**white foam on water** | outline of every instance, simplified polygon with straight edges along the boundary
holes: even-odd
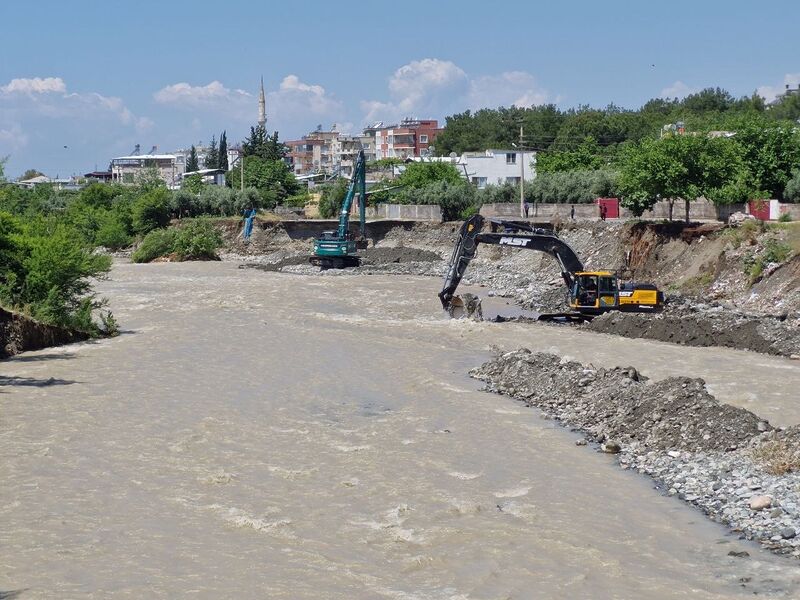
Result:
[[[317,472],[318,468],[314,467],[306,469],[289,469],[274,465],[268,465],[269,472],[288,480],[294,480],[301,477],[307,477]]]
[[[523,414],[523,412],[518,410],[507,409],[501,408],[498,408],[493,410],[496,414],[507,415],[519,415]]]
[[[494,492],[494,496],[498,498],[515,498],[524,496],[528,494],[531,489],[531,485],[526,487],[522,487],[512,488],[506,490]]]
[[[457,479],[464,480],[473,480],[483,475],[483,473],[467,473],[455,471],[447,472],[448,475]]]
[[[334,447],[341,452],[349,453],[362,451],[370,449],[372,447],[369,445],[356,445],[350,446],[338,445]]]

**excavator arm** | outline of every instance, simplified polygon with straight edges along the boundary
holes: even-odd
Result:
[[[438,294],[444,309],[449,311],[456,290],[469,264],[476,254],[478,243],[494,244],[516,248],[524,248],[544,252],[555,258],[560,265],[561,273],[567,287],[571,288],[574,282],[574,273],[583,271],[583,264],[570,246],[551,231],[509,221],[499,220],[491,220],[494,224],[502,228],[503,232],[481,232],[485,221],[481,215],[473,215],[461,226],[454,250],[449,262],[442,291]]]

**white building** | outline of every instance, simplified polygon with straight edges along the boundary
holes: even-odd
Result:
[[[491,149],[481,153],[464,153],[457,160],[456,164],[469,181],[481,189],[491,184],[498,185],[506,183],[519,184],[524,168],[524,180],[531,181],[536,175],[535,165],[536,161],[536,152],[528,152],[522,153],[516,150],[503,150]]]
[[[162,180],[171,188],[180,187],[181,177],[185,169],[184,163],[176,155],[170,154],[159,155],[155,154],[135,155],[112,158],[111,165],[112,181],[116,183],[135,185],[138,175],[149,169],[155,169]]]
[[[437,162],[448,162],[456,166],[463,176],[480,190],[489,185],[501,185],[507,183],[519,185],[523,165],[525,181],[530,181],[536,177],[536,153],[532,151],[522,153],[516,150],[503,150],[491,149],[484,152],[465,152],[461,156],[445,157],[415,158],[414,161]]]

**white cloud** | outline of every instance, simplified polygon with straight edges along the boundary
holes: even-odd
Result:
[[[92,91],[72,91],[61,77],[14,78],[8,82],[0,82],[0,154],[11,154],[6,173],[32,166],[57,173],[83,169],[96,162],[100,164],[116,151],[117,145],[131,146],[138,141],[139,134],[152,128],[154,124],[150,119],[136,115],[121,98]]]
[[[757,92],[760,96],[764,97],[767,102],[770,102],[776,99],[778,95],[784,93],[786,85],[795,88],[800,84],[800,73],[795,73],[793,74],[785,74],[782,86],[761,86],[757,88]]]
[[[342,112],[343,106],[339,101],[326,92],[323,86],[304,83],[295,74],[290,74],[283,79],[277,92],[267,93],[267,111],[268,117],[273,116],[276,120],[280,121],[289,117],[299,116],[305,113],[309,113],[317,117],[334,117]]]
[[[57,93],[66,93],[66,86],[63,80],[59,77],[52,77],[42,78],[36,77],[34,78],[18,78],[12,79],[6,86],[0,86],[0,91],[4,94],[34,94]]]
[[[268,122],[268,128],[283,130],[287,128],[302,130],[312,127],[314,123],[308,119],[331,120],[341,118],[343,111],[342,103],[329,94],[323,86],[304,82],[296,74],[288,74],[281,82],[277,90],[266,93],[266,106]],[[252,94],[244,90],[229,88],[219,81],[213,81],[209,84],[194,86],[185,82],[169,85],[156,92],[153,96],[157,103],[173,106],[178,109],[195,112],[217,113],[227,119],[234,119],[247,124],[254,124],[258,115],[257,94]],[[194,117],[193,122],[198,126],[205,121]]]
[[[106,117],[114,118],[124,125],[140,128],[150,123],[149,119],[136,117],[119,97],[105,96],[96,92],[79,93],[75,92],[68,92],[65,82],[59,77],[36,78],[13,79],[7,84],[0,87],[0,106],[6,114],[18,118],[26,116],[41,116],[58,119],[65,118],[92,119],[96,120]]]
[[[413,61],[397,69],[389,80],[390,101],[366,100],[361,102],[361,108],[366,113],[364,121],[372,121],[378,119],[396,119],[417,114],[442,111],[442,107],[450,106],[454,98],[463,98],[469,88],[469,82],[466,73],[452,62],[433,58],[428,58],[418,61]]]
[[[193,108],[205,106],[221,108],[232,102],[239,104],[243,101],[252,102],[253,96],[244,90],[227,88],[220,82],[215,80],[204,86],[193,86],[186,82],[182,82],[166,86],[154,94],[155,101],[162,104],[172,104],[180,106]]]
[[[699,88],[692,87],[679,80],[669,86],[663,89],[660,94],[660,98],[683,98],[689,95],[700,91]]]
[[[529,73],[521,71],[512,71],[494,75],[478,77],[470,82],[470,95],[469,100],[470,108],[477,109],[488,107],[509,106],[526,107],[543,104],[552,101],[550,95],[546,90],[540,89],[534,77]]]
[[[364,113],[364,122],[391,121],[410,116],[425,117],[436,117],[470,108],[477,109],[486,107],[515,106],[525,107],[554,101],[549,92],[539,86],[532,74],[522,71],[512,71],[476,77],[472,77],[453,62],[432,58],[428,58],[418,61],[414,61],[397,69],[390,79],[388,87],[390,100],[366,100],[361,102],[361,108]]]

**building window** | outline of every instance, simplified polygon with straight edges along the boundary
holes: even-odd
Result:
[[[134,174],[130,172],[127,172],[122,174],[122,179],[123,183],[128,184],[133,184],[134,182]]]
[[[507,177],[506,179],[506,183],[517,185],[520,181],[520,177]]]
[[[507,153],[506,156],[506,163],[509,164],[516,164],[516,153]]]
[[[479,189],[483,189],[486,187],[487,183],[487,177],[472,177],[472,184],[474,185]]]
[[[420,143],[425,144],[429,143],[428,142],[428,136],[424,134],[421,134],[420,137]]]

